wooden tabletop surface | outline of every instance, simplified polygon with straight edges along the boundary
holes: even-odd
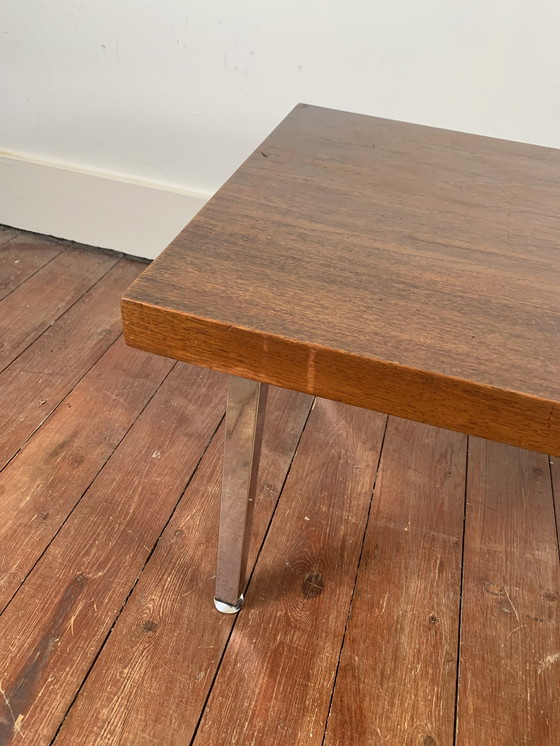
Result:
[[[560,455],[560,151],[303,105],[295,108],[128,291],[122,303],[125,336],[129,344],[162,355],[428,423]]]

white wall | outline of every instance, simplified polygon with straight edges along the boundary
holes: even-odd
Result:
[[[370,114],[560,147],[560,3],[556,0],[316,0],[95,0],[3,0],[0,11],[0,149],[12,156],[0,162],[0,221],[49,232],[53,210],[57,232],[80,241],[80,206],[87,240],[96,242],[95,226],[103,219],[103,244],[139,253],[157,252],[296,102],[301,101]],[[139,227],[151,220],[150,245],[145,248],[137,226],[130,225],[130,242],[111,227],[123,222],[118,209],[120,200],[131,201],[125,215],[134,217],[137,199]],[[149,209],[151,189],[173,193],[173,209]],[[115,196],[102,177],[108,174],[121,183],[135,182],[129,197]],[[16,176],[18,162],[41,160],[41,171],[27,167]],[[51,184],[45,164],[64,167]],[[39,205],[41,193],[51,195],[47,211]],[[97,196],[92,201],[87,182]],[[64,214],[74,214],[71,226]]]

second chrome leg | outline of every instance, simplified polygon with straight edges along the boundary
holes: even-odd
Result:
[[[268,385],[230,375],[228,386],[225,445],[217,565],[215,605],[220,612],[233,613],[239,611],[243,603],[243,592],[246,580],[245,576],[247,555],[261,446]]]

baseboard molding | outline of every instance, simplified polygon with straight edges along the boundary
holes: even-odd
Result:
[[[72,164],[44,161],[24,156],[0,154],[0,224],[110,249],[152,259],[159,254],[212,195],[194,190],[127,177],[126,175],[85,169]]]

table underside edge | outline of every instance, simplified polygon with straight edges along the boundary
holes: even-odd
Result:
[[[235,326],[211,319],[204,319],[139,301],[125,296],[121,304],[125,342],[130,346],[192,364],[428,424],[453,430],[560,457],[560,403],[526,394],[388,362]]]

